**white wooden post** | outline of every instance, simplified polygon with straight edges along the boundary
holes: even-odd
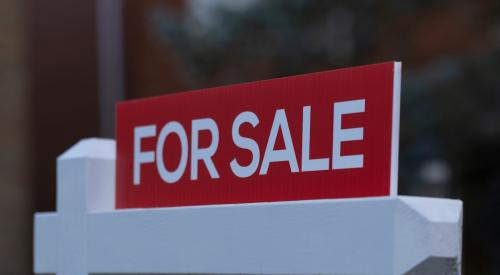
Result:
[[[34,273],[65,275],[152,273],[157,274],[184,273],[217,274],[460,274],[461,262],[462,203],[457,200],[411,197],[396,197],[286,202],[146,209],[114,210],[114,142],[110,140],[86,139],[73,146],[58,159],[57,213],[39,213],[35,214]]]
[[[115,142],[111,140],[95,139],[87,139],[81,141],[61,155],[57,160],[57,213],[35,214],[35,273],[57,273],[57,275],[88,275],[88,268],[86,260],[88,254],[87,250],[88,240],[88,218],[90,213],[100,211],[110,211],[114,209],[115,195]],[[50,247],[51,251],[41,250],[48,247]]]

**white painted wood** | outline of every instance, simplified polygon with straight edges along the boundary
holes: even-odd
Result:
[[[58,247],[58,226],[60,223],[56,213],[36,213],[34,220],[34,267],[35,273],[55,273],[57,265],[57,258],[58,254],[55,249]]]
[[[58,159],[58,213],[35,214],[35,273],[76,274],[141,273],[262,274],[460,274],[462,203],[457,200],[405,197],[305,201],[148,209],[114,210],[103,202],[107,199],[114,200],[114,191],[108,185],[114,185],[114,141],[91,139],[78,143]],[[101,184],[104,191],[97,201],[93,198],[99,191]]]
[[[35,260],[34,267],[36,273],[56,273],[60,275],[88,275],[87,254],[87,223],[90,212],[114,210],[115,195],[114,188],[115,144],[113,140],[87,139],[81,141],[60,156],[57,161],[57,214],[36,214],[35,219]],[[50,251],[45,250],[50,246]]]
[[[393,94],[393,98],[392,121],[391,144],[391,161],[390,192],[391,196],[398,196],[398,179],[399,157],[399,143],[400,121],[400,112],[401,90],[401,78],[402,62],[394,62]]]

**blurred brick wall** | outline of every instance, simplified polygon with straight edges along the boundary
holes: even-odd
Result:
[[[166,93],[183,91],[188,88],[184,82],[183,75],[177,66],[178,57],[168,49],[158,43],[157,39],[152,32],[151,21],[150,17],[153,11],[164,9],[173,10],[182,14],[185,4],[185,0],[157,0],[147,1],[125,0],[123,3],[124,39],[125,87],[126,98],[138,98],[161,95]]]
[[[32,274],[33,211],[54,211],[56,190],[55,167],[56,157],[81,138],[99,135],[99,119],[97,80],[95,5],[94,1],[66,0],[40,1],[35,0],[0,0],[0,275],[19,275]]]
[[[56,158],[71,146],[83,138],[99,136],[99,116],[97,82],[97,62],[95,1],[65,0],[53,0],[49,1],[27,0],[27,16],[28,51],[27,55],[30,81],[30,141],[33,147],[30,152],[34,181],[32,185],[34,192],[34,204],[36,211],[54,211],[56,198]]]
[[[28,116],[27,79],[25,64],[25,58],[26,40],[24,35],[25,19],[23,2],[15,0],[1,0],[0,5],[0,152],[0,274],[5,275],[31,274],[31,246],[32,236],[31,229],[32,195],[30,190],[31,172],[28,159],[29,145],[28,139],[29,133],[27,123]]]

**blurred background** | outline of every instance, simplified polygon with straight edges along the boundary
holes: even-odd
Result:
[[[68,0],[0,0],[0,274],[32,274],[32,216],[34,211],[53,211],[55,207],[55,158],[82,137],[114,137],[114,103],[120,100],[159,95],[181,91],[393,60],[403,61],[399,194],[457,198],[464,200],[464,236],[463,265],[465,274],[500,274],[500,2],[493,0],[462,1],[396,0],[320,1],[300,0],[274,1],[252,0],[112,0],[90,1]]]

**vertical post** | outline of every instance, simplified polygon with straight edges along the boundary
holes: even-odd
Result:
[[[100,113],[101,135],[108,137],[114,137],[114,109],[116,102],[124,98],[123,75],[123,65],[122,10],[122,0],[106,0],[104,1],[96,1],[96,12],[98,67],[99,98],[100,104]]]
[[[87,275],[87,222],[88,212],[107,211],[114,209],[114,192],[115,144],[113,140],[91,139],[84,139],[72,147],[58,158],[57,163],[57,211],[59,218],[59,240],[57,250],[58,256],[57,275]]]

